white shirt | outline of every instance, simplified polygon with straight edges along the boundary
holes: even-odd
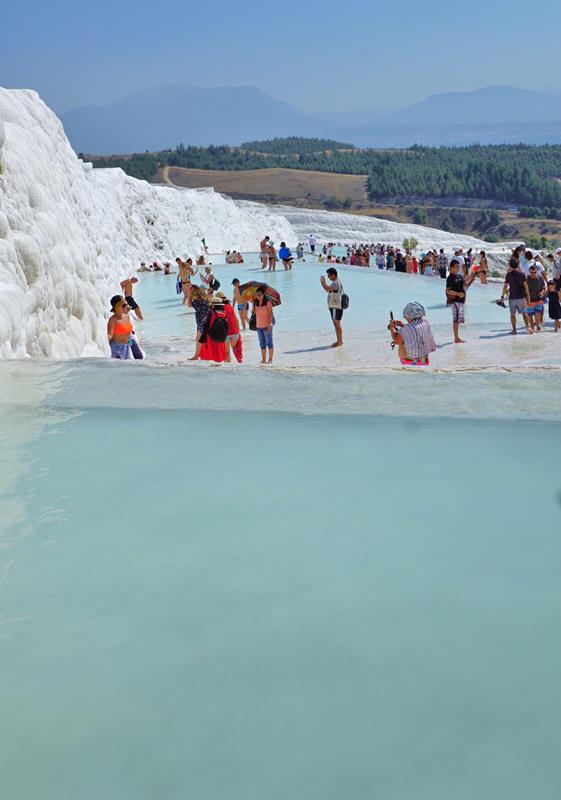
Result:
[[[331,290],[328,294],[327,300],[328,308],[341,309],[341,302],[342,288],[339,279],[336,279],[330,283],[330,288]]]
[[[525,275],[528,276],[530,268],[532,266],[536,267],[537,272],[540,276],[544,271],[544,269],[540,262],[532,260],[530,261],[526,261],[523,265],[521,261],[521,267]]]

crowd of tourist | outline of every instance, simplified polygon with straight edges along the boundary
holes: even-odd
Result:
[[[413,274],[446,278],[451,258],[446,253],[444,248],[422,251],[419,255],[410,249],[377,243],[365,244],[345,245],[346,255],[338,256],[332,254],[336,244],[330,243],[323,246],[318,258],[319,263],[332,263],[350,266],[355,266]],[[476,255],[471,247],[465,254],[463,248],[457,248],[451,256],[460,262],[462,270],[467,274],[474,271],[482,284],[486,284],[489,269],[487,255],[483,249]]]
[[[274,355],[273,331],[275,323],[273,290],[264,283],[257,283],[250,296],[237,277],[232,280],[233,293],[231,299],[219,290],[221,286],[206,258],[206,252],[196,260],[176,258],[177,272],[171,272],[171,262],[146,264],[142,262],[137,272],[161,272],[165,275],[177,275],[176,290],[182,297],[182,302],[194,311],[196,328],[195,351],[189,360],[207,360],[217,363],[243,360],[241,331],[249,329],[257,332],[262,364],[272,364]],[[489,269],[487,254],[482,250],[476,255],[471,248],[465,252],[458,247],[450,257],[441,249],[428,250],[417,255],[410,250],[381,244],[343,245],[345,255],[335,255],[334,250],[343,246],[329,242],[316,254],[317,241],[312,235],[308,242],[313,259],[329,265],[320,279],[321,288],[327,293],[327,308],[335,333],[333,348],[343,347],[343,314],[351,302],[344,291],[336,266],[340,264],[437,277],[445,280],[445,301],[451,312],[454,344],[463,344],[459,329],[466,321],[465,310],[470,286],[477,280],[486,286]],[[513,336],[518,333],[518,320],[521,316],[527,333],[532,335],[542,330],[546,305],[556,333],[561,329],[561,248],[544,258],[521,245],[512,252],[498,304],[506,308],[507,298]],[[111,298],[111,313],[107,329],[112,358],[124,360],[144,358],[135,334],[134,319],[143,320],[143,311],[133,297],[138,278],[132,275],[120,283],[122,293]],[[410,301],[403,310],[404,321],[391,319],[389,327],[393,346],[397,346],[400,363],[411,366],[428,366],[430,354],[437,348],[423,305]],[[265,235],[259,250],[262,271],[274,271],[279,259],[287,271],[292,269],[295,259],[285,242],[281,242],[278,253],[270,237]],[[226,263],[243,263],[243,256],[235,251],[226,251]],[[296,258],[304,261],[304,246],[299,242],[296,248]],[[200,285],[193,282],[198,273]]]

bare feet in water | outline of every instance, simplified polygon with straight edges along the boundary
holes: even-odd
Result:
[[[331,344],[331,348],[335,348],[340,347],[344,344],[341,342],[336,342]]]
[[[458,344],[465,343],[465,340],[463,340],[460,338],[456,338],[454,341],[455,344]]]

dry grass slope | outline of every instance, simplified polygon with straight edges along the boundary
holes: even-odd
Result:
[[[285,201],[305,201],[318,203],[331,196],[341,200],[348,199],[353,202],[363,202],[367,201],[366,186],[367,176],[328,173],[277,168],[242,171],[221,171],[190,169],[175,167],[159,169],[154,181],[159,182],[167,182],[166,177],[175,185],[190,188],[212,187],[217,191],[236,197],[249,197]]]

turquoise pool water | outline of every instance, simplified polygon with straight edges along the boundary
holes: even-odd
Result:
[[[400,317],[403,307],[409,300],[416,299],[424,304],[434,326],[444,325],[450,328],[450,311],[445,304],[445,283],[442,279],[400,274],[373,269],[345,268],[340,271],[344,288],[351,298],[351,308],[345,316],[345,325],[350,330],[369,330],[388,321],[389,311],[393,309],[396,318]],[[224,292],[232,297],[231,281],[235,276],[243,282],[264,279],[281,292],[283,303],[276,313],[279,329],[284,331],[297,330],[312,331],[329,329],[329,319],[326,308],[326,296],[318,280],[329,264],[320,265],[309,259],[304,262],[296,262],[292,271],[262,272],[256,255],[246,255],[246,263],[238,265],[225,265],[217,263],[213,268]],[[142,328],[146,337],[153,339],[190,332],[189,316],[177,303],[174,276],[146,273],[139,275],[140,283],[136,290],[137,299],[150,305],[150,318]],[[468,317],[471,324],[494,323],[508,327],[508,314],[492,302],[500,295],[501,287],[496,284],[481,287],[478,282],[471,287],[468,300]]]
[[[231,279],[269,281],[282,295],[282,305],[275,311],[276,323],[274,334],[276,367],[305,369],[312,368],[341,371],[399,367],[396,353],[390,350],[387,328],[390,311],[399,319],[407,302],[418,299],[425,307],[439,348],[430,361],[435,369],[493,369],[552,366],[561,367],[561,336],[553,335],[552,324],[547,318],[544,331],[538,336],[511,336],[508,310],[498,307],[495,302],[503,287],[497,282],[485,286],[475,283],[469,290],[465,326],[462,334],[468,344],[458,348],[453,345],[451,314],[445,302],[445,282],[439,278],[399,274],[374,269],[342,268],[340,274],[344,288],[350,296],[351,304],[343,319],[345,347],[335,352],[329,350],[334,333],[327,309],[327,299],[319,281],[327,266],[310,261],[297,262],[292,271],[263,272],[257,264],[257,256],[252,254],[243,265],[215,265],[215,273],[221,284],[221,290],[232,296]],[[194,313],[180,302],[175,292],[175,277],[156,274],[142,274],[135,294],[145,312],[146,320],[135,325],[151,364],[185,364],[194,351],[195,322]],[[248,332],[244,337],[245,366],[258,363],[260,357],[255,334]]]
[[[85,360],[66,364],[0,362],[0,664],[0,773],[3,796],[20,800],[153,800],[255,800],[285,798],[417,800],[558,800],[560,779],[559,636],[561,379],[557,370],[511,372],[335,374],[281,370],[193,368],[152,363],[130,365]],[[148,275],[138,292],[150,311],[144,334],[151,347],[189,333],[192,320],[180,306],[167,306],[174,279]],[[371,276],[385,303],[399,299],[392,276]],[[358,305],[363,274],[352,272],[344,279]],[[319,303],[309,326],[325,323],[324,298]],[[286,297],[296,277],[275,275]],[[317,267],[301,280],[317,285]],[[481,314],[497,313],[482,297]],[[294,314],[288,302],[279,314]]]

